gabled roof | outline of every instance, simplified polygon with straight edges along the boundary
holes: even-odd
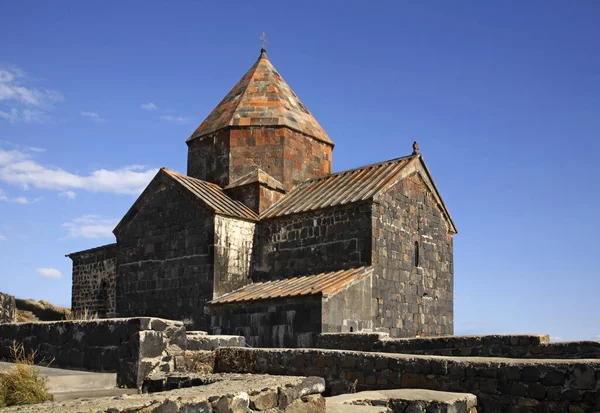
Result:
[[[410,172],[420,170],[425,174],[426,181],[434,196],[452,232],[457,233],[456,228],[426,165],[420,154],[416,153],[412,155],[336,173],[306,181],[299,185],[277,202],[261,214],[260,219],[270,218],[311,211],[334,206],[364,201],[372,199],[396,183]]]
[[[330,272],[311,275],[258,283],[254,283],[210,301],[208,305],[235,303],[289,297],[320,295],[326,297],[335,294],[356,281],[360,280],[371,275],[374,271],[372,266]]]
[[[237,218],[254,221],[259,219],[257,214],[243,204],[228,197],[218,185],[187,176],[171,171],[166,168],[161,168],[148,186],[138,198],[113,231],[116,234],[122,226],[130,220],[138,212],[140,204],[144,198],[150,194],[150,187],[155,180],[165,177],[172,180],[183,190],[188,192],[199,200],[207,207],[217,214]]]
[[[246,175],[239,178],[228,185],[224,188],[225,190],[246,185],[257,182],[271,188],[276,190],[285,191],[285,187],[276,179],[261,169],[257,167],[255,170]]]
[[[260,218],[268,218],[304,212],[339,205],[367,200],[373,197],[383,188],[398,175],[401,170],[416,157],[412,155],[385,162],[365,166],[328,175],[324,177],[309,180],[299,185],[293,190],[263,213]]]
[[[171,171],[165,168],[162,168],[163,171],[201,200],[217,214],[256,221],[258,219],[258,215],[241,202],[234,200],[227,196],[219,186],[215,184]]]
[[[187,142],[228,126],[285,126],[333,146],[332,141],[308,110],[275,69],[268,59],[266,52],[263,48],[257,61],[209,115],[189,138]]]

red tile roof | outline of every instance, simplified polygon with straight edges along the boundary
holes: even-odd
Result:
[[[258,60],[216,107],[189,138],[187,142],[228,126],[285,126],[315,138],[320,141],[333,145],[332,141],[301,101],[275,69],[268,59],[265,51],[263,50]]]
[[[266,282],[254,283],[220,297],[209,302],[210,305],[221,304],[235,303],[278,298],[317,295],[330,296],[340,291],[354,282],[369,276],[373,273],[373,266],[363,267],[345,270],[335,271],[313,275],[297,277]]]

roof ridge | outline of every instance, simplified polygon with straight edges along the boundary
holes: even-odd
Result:
[[[230,113],[234,114],[238,108],[244,97],[248,93],[248,89],[249,81],[251,80],[258,69],[260,62],[262,59],[262,51],[259,57],[251,68],[247,71],[246,75],[251,73],[248,78],[248,82],[240,95],[238,100],[232,109]],[[229,126],[233,126],[233,122],[234,116],[233,115],[227,124]],[[269,58],[265,58],[266,61],[270,63]]]
[[[329,174],[324,176],[312,178],[302,182],[301,184],[296,187],[297,188],[311,182],[314,182],[320,180],[326,179],[333,176],[354,172],[359,170],[377,166],[396,162],[410,158],[420,156],[419,154],[415,155],[409,155],[400,157],[385,161],[383,161],[371,164],[364,165],[357,167]]]

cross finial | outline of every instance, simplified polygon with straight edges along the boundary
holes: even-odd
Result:
[[[261,49],[264,50],[265,50],[265,46],[267,42],[266,37],[266,36],[265,32],[262,32],[260,39],[262,43]]]
[[[415,155],[419,153],[419,146],[417,142],[415,141],[414,141],[412,146],[413,148],[413,153],[411,154]]]

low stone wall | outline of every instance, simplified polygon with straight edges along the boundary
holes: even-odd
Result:
[[[587,341],[563,343],[549,343],[549,335],[496,335],[474,336],[454,336],[403,338],[391,338],[385,333],[324,333],[317,336],[315,348],[381,352],[392,353],[428,355],[524,358],[570,359],[585,358],[600,358],[600,342]]]
[[[245,339],[243,336],[225,335],[209,335],[205,332],[201,331],[188,331],[187,336],[188,342],[187,349],[192,351],[199,350],[204,350],[206,351],[213,350],[220,347],[245,347]]]
[[[474,393],[477,397],[481,412],[498,412],[502,411],[521,412],[592,412],[600,410],[600,360],[543,360],[494,358],[422,356],[382,353],[308,349],[259,349],[221,348],[216,350],[215,372],[305,375],[324,377],[330,394],[342,394],[352,388],[358,391],[403,388],[418,388],[444,391]]]
[[[108,413],[193,413],[251,413],[255,412],[274,413],[325,413],[325,400],[320,394],[325,388],[323,379],[316,377],[266,376],[232,375],[218,375],[214,378],[207,378],[204,386],[147,394],[141,394],[122,397],[87,398],[58,402],[6,408],[1,412],[38,413]]]
[[[15,321],[16,311],[15,299],[14,296],[3,293],[0,293],[0,323],[11,323]]]
[[[187,343],[185,328],[181,322],[152,318],[134,318],[110,319],[87,321],[70,321],[4,324],[0,324],[0,359],[11,360],[10,346],[14,343],[23,343],[26,352],[36,351],[36,363],[51,362],[53,367],[80,369],[103,372],[117,372],[117,384],[129,387],[139,387],[147,376],[155,371],[175,371],[175,358],[184,353]]]

